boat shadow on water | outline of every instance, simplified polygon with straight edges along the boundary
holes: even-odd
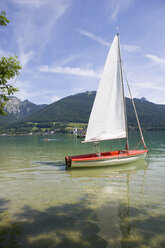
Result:
[[[51,166],[59,168],[61,170],[65,170],[66,167],[64,162],[60,162],[46,161],[38,161],[35,163],[42,165]]]

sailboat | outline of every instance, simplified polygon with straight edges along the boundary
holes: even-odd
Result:
[[[127,78],[123,69],[121,59],[120,47],[119,38],[119,34],[116,34],[113,41],[109,51],[99,85],[92,109],[89,120],[86,134],[85,139],[82,143],[93,142],[97,149],[100,141],[121,139],[126,139],[126,146],[124,150],[117,150],[104,152],[100,152],[99,149],[94,153],[81,155],[71,156],[66,156],[65,159],[66,167],[68,168],[72,167],[93,166],[99,166],[114,165],[130,163],[140,159],[144,159],[148,151],[146,147],[138,116],[132,95],[130,89]],[[132,102],[141,138],[140,142],[143,142],[144,149],[139,150],[135,149],[130,151],[129,147],[128,132],[127,121],[126,104],[125,100],[124,91],[123,75],[125,75],[126,81]]]

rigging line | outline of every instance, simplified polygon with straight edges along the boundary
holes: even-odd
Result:
[[[145,149],[147,149],[146,146],[143,135],[140,124],[138,116],[135,105],[132,95],[130,89],[127,78],[126,74],[123,68],[122,68],[124,73],[127,85],[128,89],[132,102],[135,114],[138,125],[138,126],[140,133],[143,144]]]
[[[136,150],[137,149],[142,141],[142,139],[137,143],[135,145],[137,146],[133,149]]]

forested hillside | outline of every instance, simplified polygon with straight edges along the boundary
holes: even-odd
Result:
[[[89,117],[95,97],[96,93],[95,91],[92,91],[69,96],[62,99],[49,105],[36,105],[27,101],[22,102],[18,99],[14,98],[12,102],[11,106],[9,105],[7,110],[9,114],[5,116],[0,116],[0,127],[1,133],[6,132],[10,132],[12,128],[12,133],[19,131],[24,133],[31,132],[38,132],[47,130],[49,131],[60,130],[67,131],[69,127],[78,127],[78,123],[85,127],[88,122]],[[146,100],[144,97],[140,99],[134,99],[140,121],[142,127],[147,130],[165,130],[165,105],[155,104]],[[137,125],[131,99],[127,98],[126,99],[127,116],[129,129],[135,129]]]
[[[37,122],[82,122],[87,123],[88,121],[91,110],[96,93],[95,90],[91,92],[87,92],[69,96],[51,104],[44,108],[40,111],[28,117],[26,121]],[[134,99],[138,114],[142,127],[165,127],[165,105],[154,104],[154,103],[148,101],[144,98],[140,99]],[[136,125],[136,121],[131,100],[132,99],[126,98],[126,103],[128,119],[128,125],[132,126]]]

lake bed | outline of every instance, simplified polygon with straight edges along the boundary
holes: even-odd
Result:
[[[80,140],[73,135],[56,135],[48,136],[46,142],[43,136],[26,136],[0,137],[0,233],[0,247],[55,247],[60,248],[67,247],[100,247],[144,247],[165,247],[165,238],[164,234],[165,226],[165,183],[164,179],[165,175],[165,132],[148,132],[144,134],[149,151],[149,156],[146,160],[126,165],[97,168],[76,169],[68,170],[65,169],[64,158],[67,155],[84,154],[93,149],[91,145],[80,144]],[[102,149],[109,149],[111,145],[107,142]],[[130,134],[133,144],[135,136]]]

